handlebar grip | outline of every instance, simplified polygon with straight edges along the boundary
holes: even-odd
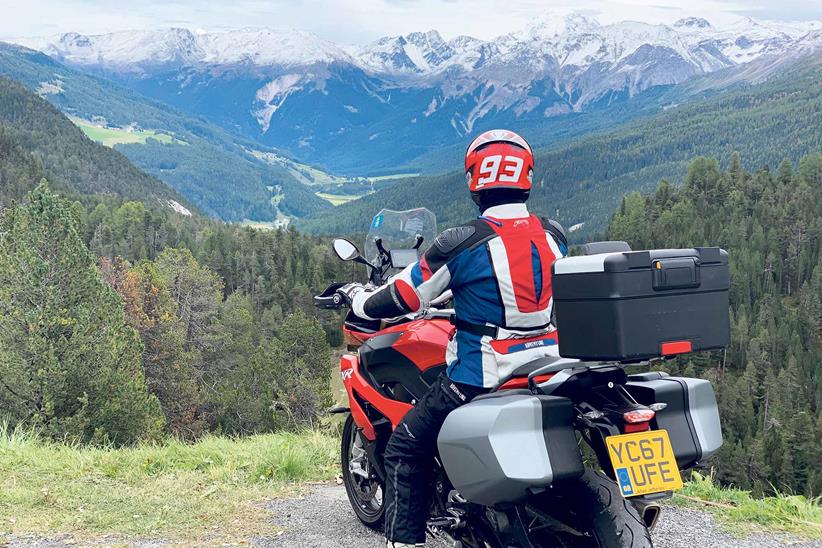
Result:
[[[314,296],[314,303],[315,307],[326,309],[337,309],[342,308],[345,303],[341,295],[336,294],[327,297],[319,296]]]
[[[324,292],[319,295],[314,296],[313,300],[315,307],[326,309],[340,309],[345,305],[345,301],[342,295],[336,292],[341,287],[345,284],[341,283],[335,283],[328,286]]]

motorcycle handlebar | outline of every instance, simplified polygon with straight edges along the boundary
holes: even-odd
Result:
[[[334,283],[330,285],[319,295],[314,296],[313,301],[315,307],[325,309],[339,309],[345,307],[345,299],[336,291],[341,287],[345,285],[344,283]]]

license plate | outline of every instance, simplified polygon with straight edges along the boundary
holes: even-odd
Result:
[[[663,430],[648,431],[607,437],[606,443],[618,483],[623,497],[629,497],[680,489],[683,484],[667,431]]]

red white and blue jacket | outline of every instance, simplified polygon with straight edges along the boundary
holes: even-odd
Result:
[[[429,302],[448,289],[452,289],[457,330],[448,347],[446,356],[448,376],[455,381],[476,386],[493,387],[520,365],[546,355],[558,355],[556,334],[551,324],[552,303],[551,266],[555,260],[567,254],[567,245],[562,227],[554,221],[543,221],[528,212],[525,204],[506,204],[488,208],[482,216],[466,224],[442,232],[420,260],[406,268],[377,291],[360,293],[353,298],[352,309],[358,316],[371,319],[396,317],[426,308]]]

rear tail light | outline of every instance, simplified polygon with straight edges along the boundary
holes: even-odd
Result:
[[[661,354],[664,356],[669,356],[692,352],[693,346],[691,341],[671,341],[669,342],[662,343],[661,348]]]
[[[631,411],[625,412],[623,416],[625,423],[624,432],[627,433],[641,432],[650,430],[650,420],[654,418],[655,414],[655,411],[651,409],[637,409]]]
[[[653,419],[655,415],[655,411],[648,409],[638,409],[626,412],[622,415],[626,424],[631,424],[644,423],[648,422]]]

